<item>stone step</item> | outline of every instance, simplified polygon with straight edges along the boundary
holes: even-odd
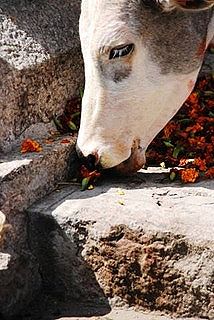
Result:
[[[182,185],[178,183],[170,183],[162,171],[156,170],[143,170],[133,177],[124,179],[110,179],[101,181],[95,189],[81,192],[80,187],[72,184],[61,188],[33,206],[28,210],[29,220],[29,234],[31,247],[39,263],[44,287],[47,292],[63,299],[70,298],[80,301],[96,301],[97,306],[101,302],[109,302],[113,306],[119,306],[125,304],[131,306],[138,306],[148,311],[160,311],[176,316],[197,317],[213,319],[214,315],[214,302],[213,298],[214,286],[214,220],[213,216],[214,208],[214,181],[202,181],[196,184]]]
[[[20,146],[8,154],[1,155],[0,160],[0,210],[2,219],[4,226],[0,225],[0,319],[2,314],[16,313],[23,308],[37,292],[40,287],[41,281],[38,269],[39,265],[31,253],[28,243],[27,224],[28,223],[25,211],[30,205],[55,189],[59,181],[63,180],[67,176],[69,156],[74,146],[75,138],[70,136],[61,136],[45,135],[45,131],[42,124],[40,130],[41,132],[43,127],[44,138],[40,141],[42,148],[42,152],[21,154],[20,150]]]
[[[12,211],[22,211],[28,207],[34,202],[53,190],[56,186],[58,182],[65,179],[67,173],[69,156],[74,147],[75,139],[71,136],[59,136],[50,141],[47,138],[47,142],[40,142],[43,150],[37,153],[28,153],[22,154],[19,147],[12,152],[0,156],[0,208],[6,215]],[[66,144],[61,142],[66,139]]]
[[[77,94],[83,85],[83,67],[78,30],[78,23],[80,11],[80,0],[71,1],[63,0],[25,1],[11,1],[3,0],[0,4],[0,72],[1,76],[0,83],[0,151],[6,152],[11,150],[16,139],[22,132],[32,124],[43,121],[47,122],[52,118],[54,114],[62,112],[68,99]]]
[[[109,314],[102,316],[81,317],[69,317],[57,318],[57,320],[108,320],[176,320],[199,320],[199,318],[178,318],[166,316],[154,313],[144,313],[139,311],[129,310],[125,310],[115,309],[117,310],[112,310]]]
[[[20,319],[25,320],[46,320],[50,319],[61,320],[201,320],[197,317],[191,318],[185,318],[187,317],[181,318],[173,317],[154,312],[145,313],[145,312],[139,310],[135,310],[131,308],[114,308],[111,310],[99,314],[99,311],[88,306],[83,304],[81,306],[77,304],[77,306],[72,306],[72,308],[62,311],[62,316],[57,316],[57,306],[53,307],[49,312],[45,312],[42,314],[38,313],[38,311],[34,311],[26,316],[24,316]]]

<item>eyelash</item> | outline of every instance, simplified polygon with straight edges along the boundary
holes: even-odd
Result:
[[[125,46],[120,48],[115,48],[111,50],[109,57],[110,60],[123,57],[128,55],[132,53],[134,49],[134,44],[129,44]]]

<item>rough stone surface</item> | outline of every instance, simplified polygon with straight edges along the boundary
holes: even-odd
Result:
[[[88,320],[133,320],[193,320],[201,320],[197,317],[191,318],[177,318],[169,316],[166,316],[160,313],[154,312],[145,313],[139,310],[135,310],[131,308],[115,308],[108,310],[100,310],[95,306],[93,307],[86,304],[72,303],[70,304],[70,308],[63,308],[57,311],[57,307],[59,307],[59,305],[56,307],[52,306],[52,307],[47,313],[47,308],[42,314],[38,313],[38,310],[34,310],[34,311],[25,316],[22,316],[21,320]]]
[[[47,122],[54,114],[62,111],[68,99],[79,92],[80,87],[83,83],[83,67],[80,46],[78,31],[78,22],[80,10],[80,0],[71,1],[63,0],[16,1],[12,0],[1,0],[0,5],[0,72],[1,76],[0,83],[0,152],[10,150],[16,138],[26,129],[32,124],[40,121]]]
[[[131,310],[119,310],[115,309],[117,310],[113,310],[107,315],[101,316],[95,317],[97,316],[91,317],[80,317],[69,317],[57,318],[57,320],[85,320],[89,319],[94,320],[171,320],[175,319],[180,320],[197,320],[200,318],[174,318],[156,314],[154,313],[148,313],[148,314],[137,311]]]
[[[116,180],[109,180],[102,182],[93,190],[81,192],[77,186],[68,186],[51,195],[28,210],[30,222],[29,231],[32,249],[39,262],[44,285],[49,294],[77,299],[86,301],[92,298],[96,301],[110,301],[111,305],[120,305],[139,306],[146,310],[152,311],[156,310],[178,316],[214,318],[214,237],[213,233],[214,227],[214,196],[214,181],[205,181],[192,185],[182,185],[178,183],[170,184],[164,174],[158,171],[143,171],[131,178]]]
[[[67,172],[67,164],[73,145],[74,138],[68,136],[65,138],[70,139],[71,143],[62,144],[61,141],[64,137],[56,138],[51,144],[47,144],[42,140],[43,151],[39,153],[34,153],[20,154],[20,147],[9,154],[3,155],[0,159],[0,209],[6,220],[1,231],[0,245],[0,314],[8,315],[18,313],[35,295],[39,291],[41,284],[38,261],[31,253],[28,242],[27,225],[28,221],[24,210],[35,201],[39,199],[54,189],[59,181],[66,178]]]

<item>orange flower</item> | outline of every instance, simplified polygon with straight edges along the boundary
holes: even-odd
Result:
[[[190,146],[193,146],[198,149],[198,148],[200,149],[204,149],[206,145],[205,144],[206,142],[205,137],[197,137],[195,138],[190,138],[188,139]]]
[[[206,164],[206,160],[202,160],[201,158],[197,158],[195,159],[194,160],[193,165],[194,165],[201,171],[206,171],[207,167]]]
[[[164,131],[164,136],[168,139],[175,130],[178,129],[178,125],[173,121],[170,122],[165,126]]]
[[[194,93],[191,93],[187,100],[187,103],[194,104],[198,104],[198,94],[196,92],[192,92]]]
[[[205,174],[206,178],[210,179],[214,179],[214,167],[211,167],[210,170],[209,168]]]
[[[204,130],[203,129],[203,127],[198,123],[196,123],[196,124],[190,127],[188,127],[186,128],[186,132],[196,133],[196,132]]]
[[[42,150],[42,148],[38,142],[34,140],[31,139],[27,139],[23,141],[21,147],[21,151],[22,153],[33,152],[41,152]]]
[[[213,154],[214,149],[214,145],[212,143],[208,143],[206,146],[206,152],[212,154]]]
[[[180,158],[179,166],[183,167],[187,165],[189,163],[188,159],[182,158],[181,160]]]
[[[190,168],[188,169],[184,169],[179,171],[181,179],[183,183],[194,183],[199,176],[199,172],[194,168]]]

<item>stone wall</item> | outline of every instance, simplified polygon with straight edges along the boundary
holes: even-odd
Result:
[[[0,0],[0,7],[0,116],[0,152],[10,150],[18,136],[33,123],[42,122],[47,122],[52,118],[54,114],[62,111],[68,98],[78,93],[79,89],[83,83],[83,69],[78,30],[78,22],[80,10],[80,1],[56,0]]]

